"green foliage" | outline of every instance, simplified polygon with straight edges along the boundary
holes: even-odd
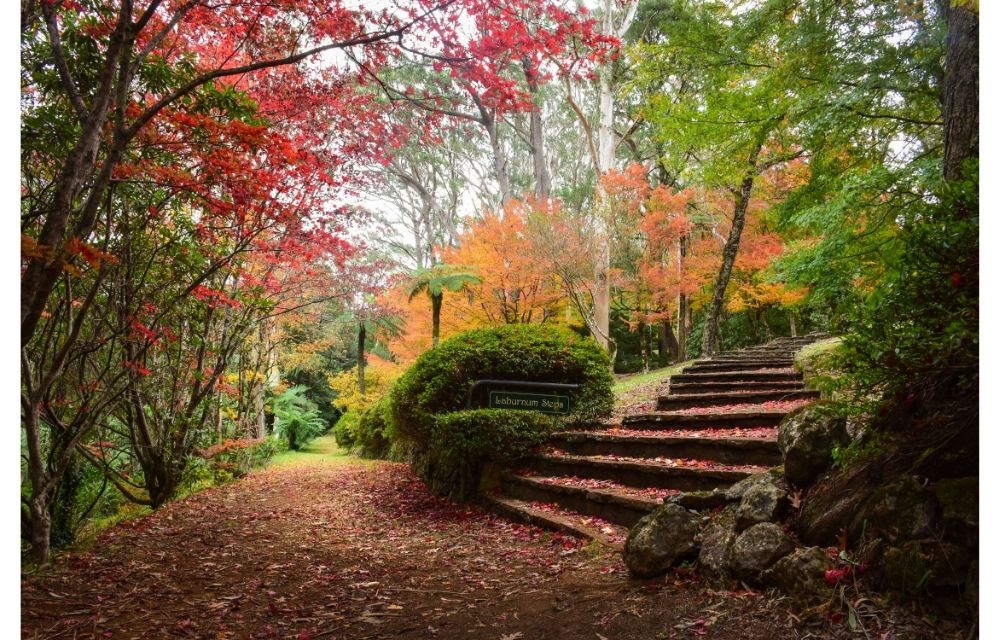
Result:
[[[804,383],[808,388],[820,391],[827,399],[837,389],[839,379],[842,374],[839,368],[840,355],[843,341],[839,338],[830,338],[806,346],[796,354],[794,367],[803,374]]]
[[[534,448],[543,443],[560,424],[557,420],[545,414],[497,409],[479,409],[438,415],[434,419],[431,436],[421,470],[432,491],[462,500],[474,498],[479,488],[479,481],[485,462],[508,464],[530,453]]]
[[[487,458],[509,460],[524,453],[557,423],[590,421],[610,413],[613,405],[612,382],[607,354],[590,339],[580,337],[562,329],[540,325],[508,325],[464,332],[425,352],[397,382],[389,396],[366,415],[364,438],[388,433],[395,447],[407,450],[416,468],[434,491],[468,499],[478,487],[473,478]],[[562,419],[526,412],[491,410],[462,411],[469,389],[478,379],[501,379],[581,384],[581,388],[571,393],[571,413]],[[486,390],[472,399],[475,407],[485,403]]]
[[[410,284],[409,300],[424,292],[431,298],[440,298],[445,290],[456,292],[471,284],[477,284],[481,281],[475,274],[467,271],[465,267],[453,265],[437,265],[433,267],[418,269],[413,275]]]
[[[388,432],[388,396],[384,395],[367,409],[353,409],[345,412],[331,430],[339,447],[366,458],[376,458],[383,459],[389,457],[390,443]]]
[[[337,444],[340,448],[349,449],[355,444],[355,434],[357,431],[361,416],[361,412],[354,410],[343,413],[333,426],[332,431]]]
[[[296,369],[284,374],[285,379],[293,386],[302,386],[306,387],[305,397],[314,403],[321,418],[328,424],[334,424],[339,418],[342,412],[332,403],[336,396],[329,384],[327,370]]]
[[[390,414],[390,397],[386,394],[360,416],[355,433],[355,442],[357,446],[357,453],[363,457],[370,458],[385,458],[389,456],[391,442],[389,434]]]
[[[884,456],[892,450],[892,440],[880,432],[873,432],[871,436],[863,439],[854,441],[843,447],[834,447],[831,453],[835,466],[842,469],[846,469],[856,462],[875,459]]]
[[[292,387],[273,399],[272,404],[272,410],[276,418],[276,428],[282,437],[286,439],[289,448],[294,450],[299,448],[309,440],[314,437],[321,434],[327,427],[327,423],[320,417],[316,405],[305,397],[306,388],[302,386]]]
[[[941,187],[939,203],[911,207],[902,223],[899,255],[885,262],[886,273],[850,317],[842,361],[851,385],[857,389],[879,391],[882,397],[892,397],[906,392],[917,381],[932,382],[942,391],[962,393],[975,391],[978,380],[978,277],[978,175],[973,171],[970,180]],[[955,215],[960,211],[971,212],[965,216]]]
[[[571,421],[587,422],[609,414],[613,406],[612,383],[607,355],[592,340],[580,338],[564,330],[540,325],[508,325],[500,327],[468,331],[443,342],[436,348],[422,354],[397,382],[391,393],[391,411],[394,434],[419,444],[429,442],[435,415],[463,409],[468,390],[478,379],[502,379],[543,382],[576,383],[582,387],[571,393]],[[486,390],[481,389],[482,395],[473,398],[473,406],[484,404]]]

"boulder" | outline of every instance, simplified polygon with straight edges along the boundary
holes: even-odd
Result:
[[[742,500],[745,494],[753,488],[760,485],[772,485],[783,489],[780,468],[775,468],[767,471],[751,475],[737,482],[726,489],[725,494],[726,499],[733,502]]]
[[[702,533],[699,554],[699,574],[711,583],[721,585],[729,582],[732,578],[730,570],[732,547],[737,535],[735,528],[735,507],[728,507],[715,516],[704,529]]]
[[[676,504],[667,503],[656,509],[641,519],[631,530],[624,548],[624,560],[631,573],[639,577],[652,577],[663,573],[677,562],[693,554],[696,548],[695,538],[699,531],[702,518],[700,514],[688,510]]]
[[[772,523],[766,522],[753,525],[744,531],[737,537],[732,546],[731,565],[734,572],[738,577],[749,580],[758,581],[762,572],[769,568],[778,560],[788,554],[795,548],[795,544],[787,534],[778,526]]]
[[[687,509],[698,510],[711,510],[725,504],[727,500],[725,492],[718,489],[685,492],[667,497],[663,502],[676,504]]]
[[[773,521],[783,509],[787,501],[787,492],[773,484],[767,483],[760,483],[752,486],[744,494],[736,511],[736,531],[741,531],[754,524]]]
[[[820,403],[808,406],[793,412],[786,416],[779,426],[778,443],[782,456],[785,477],[796,486],[807,486],[831,466],[833,448],[849,443],[849,438],[846,428],[846,419],[828,405]]]
[[[979,574],[978,557],[971,562],[967,573],[963,595],[966,602],[973,612],[979,612]]]
[[[931,568],[927,557],[922,553],[921,546],[918,542],[909,542],[899,547],[894,546],[886,549],[882,561],[883,574],[886,585],[890,590],[905,594],[915,594],[926,586],[926,582],[930,574]]]
[[[930,537],[934,532],[936,521],[936,501],[914,476],[901,476],[895,480],[877,489],[855,517],[850,528],[851,532],[859,535],[863,530],[867,539],[881,538],[891,543],[899,541],[918,540]]]
[[[824,580],[825,571],[833,567],[833,562],[825,551],[818,547],[800,547],[777,561],[773,566],[761,574],[761,580],[767,585],[776,587],[791,598],[796,605],[804,607],[818,604],[828,599],[832,592],[830,586]]]
[[[932,552],[933,558],[931,565],[931,574],[929,584],[935,587],[957,587],[964,583],[967,578],[969,569],[973,559],[973,554],[966,547],[943,541],[935,544]]]
[[[949,537],[966,540],[971,544],[975,544],[978,540],[978,533],[979,527],[978,516],[979,488],[978,477],[967,477],[963,478],[939,480],[934,487],[934,494],[941,508],[941,515],[948,530]]]

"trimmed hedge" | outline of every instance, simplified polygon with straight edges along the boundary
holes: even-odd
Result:
[[[436,415],[463,409],[468,391],[477,379],[494,379],[581,384],[581,388],[568,393],[571,399],[571,413],[561,420],[577,423],[592,421],[610,414],[614,401],[609,359],[604,351],[593,341],[556,327],[520,324],[468,331],[448,339],[435,348],[421,355],[391,390],[391,413],[395,434],[418,443],[428,443]],[[474,399],[474,406],[483,404],[487,390],[481,389],[482,396]]]
[[[432,491],[461,499],[475,497],[480,473],[487,461],[507,463],[530,452],[558,426],[590,422],[610,414],[614,401],[609,358],[595,342],[559,328],[539,325],[508,325],[500,327],[469,331],[450,338],[424,354],[399,378],[391,391],[379,433],[390,435],[393,450],[407,452],[416,471],[424,477]],[[494,379],[581,384],[580,389],[559,393],[571,396],[570,414],[558,417],[526,411],[476,409],[463,412],[467,395],[475,380]],[[481,389],[473,399],[473,407],[484,405],[487,389]]]
[[[534,448],[546,441],[551,433],[560,428],[560,423],[550,416],[539,413],[498,409],[480,409],[436,415],[421,472],[433,492],[464,500],[474,498],[478,492],[480,476],[487,461],[505,465],[531,453]]]

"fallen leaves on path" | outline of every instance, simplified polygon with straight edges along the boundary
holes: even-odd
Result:
[[[719,614],[710,635],[720,640],[798,636],[797,621],[777,605],[744,601],[678,581],[629,579],[620,556],[603,547],[583,546],[579,540],[497,518],[474,506],[454,504],[431,495],[407,467],[398,464],[352,462],[274,468],[170,504],[149,516],[126,522],[106,532],[90,552],[62,556],[50,572],[21,578],[22,637],[34,639],[137,639],[203,638],[212,640],[430,638],[437,640],[520,638],[673,638],[678,621],[705,618],[708,605]],[[586,525],[623,540],[625,528],[575,514]],[[824,622],[824,637],[850,637],[849,630]]]

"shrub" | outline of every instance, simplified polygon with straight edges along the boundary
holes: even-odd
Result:
[[[394,435],[421,446],[429,442],[436,415],[463,409],[468,391],[476,380],[487,378],[581,384],[579,389],[568,393],[571,398],[571,413],[564,420],[579,423],[593,420],[609,414],[613,406],[612,381],[609,359],[596,343],[559,328],[536,325],[508,325],[500,327],[468,331],[450,338],[421,356],[397,382],[391,393],[391,419]],[[481,388],[473,404],[482,404],[488,390]]]
[[[328,375],[327,380],[329,385],[336,397],[332,401],[333,405],[344,412],[357,411],[359,415],[373,405],[383,396],[387,393],[402,371],[402,366],[383,359],[371,353],[369,357],[370,362],[365,369],[366,390],[365,394],[360,394],[356,367],[341,372],[336,375]]]
[[[199,457],[207,462],[208,478],[194,470],[190,479],[195,483],[209,479],[209,484],[218,485],[244,476],[253,469],[261,467],[275,455],[286,448],[284,441],[267,437],[258,439],[250,438],[229,439],[197,451]]]
[[[362,415],[360,411],[352,410],[342,414],[332,428],[333,434],[338,446],[344,449],[349,449],[353,447],[356,441],[355,435],[357,431],[358,424]]]
[[[427,479],[431,490],[458,499],[471,499],[476,495],[484,464],[488,462],[507,464],[530,453],[534,448],[543,443],[560,424],[558,420],[544,414],[498,409],[480,409],[443,414],[435,417],[422,475]]]
[[[365,412],[361,414],[354,433],[357,453],[363,457],[370,458],[387,458],[390,450],[389,425],[389,396],[387,395],[381,398]]]
[[[276,417],[276,427],[281,436],[286,439],[290,449],[297,450],[309,440],[322,433],[327,427],[327,423],[320,417],[316,405],[305,396],[306,388],[302,386],[294,386],[273,399],[273,412]]]
[[[389,434],[393,451],[405,451],[417,472],[425,478],[433,492],[466,500],[476,494],[479,475],[487,461],[506,463],[527,453],[560,424],[589,422],[609,414],[613,405],[612,381],[609,358],[593,341],[558,328],[535,325],[512,325],[469,331],[453,337],[421,356],[393,387],[384,409],[372,413],[364,431],[371,436]],[[560,417],[521,411],[480,409],[463,411],[469,390],[477,379],[498,379],[581,384],[580,388],[567,393],[571,399],[570,415]],[[473,398],[473,406],[484,404],[488,389],[480,389]]]

